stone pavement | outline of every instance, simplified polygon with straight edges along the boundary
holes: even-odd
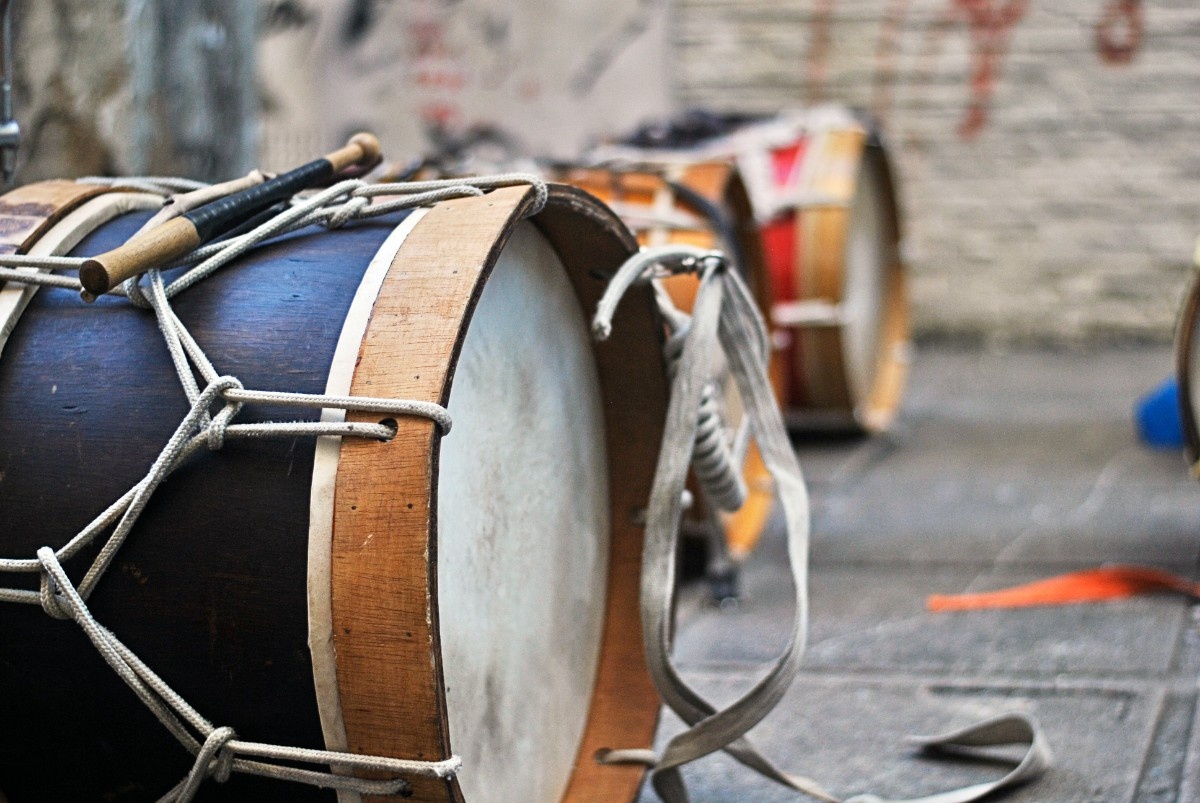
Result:
[[[761,749],[789,771],[810,775],[841,796],[868,791],[899,799],[1000,777],[1008,765],[922,759],[903,743],[903,735],[941,732],[1011,709],[1031,712],[1044,725],[1056,764],[1043,779],[995,799],[1007,801],[1200,801],[1200,728],[1195,725],[1200,664],[1200,616],[1181,598],[1158,596],[1070,607],[932,614],[922,608],[927,593],[992,589],[1107,562],[1139,562],[1195,575],[1200,547],[1200,484],[1190,480],[1179,452],[1151,452],[1136,442],[1130,417],[1135,399],[1171,373],[1171,351],[1163,346],[1105,352],[969,353],[935,348],[918,351],[907,399],[895,430],[884,438],[796,443],[813,497],[811,638],[803,672],[777,709],[752,734]],[[783,644],[792,611],[778,519],[743,570],[744,601],[737,609],[715,610],[699,586],[688,587],[681,598],[676,655],[686,677],[717,702],[746,690]],[[686,774],[695,803],[799,800],[720,754],[697,763]],[[668,716],[659,737],[678,731],[681,723]]]

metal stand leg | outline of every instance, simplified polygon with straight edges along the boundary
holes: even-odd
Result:
[[[736,607],[741,600],[740,575],[740,565],[730,557],[723,527],[718,515],[710,510],[707,527],[708,553],[706,576],[714,602],[720,609]]]

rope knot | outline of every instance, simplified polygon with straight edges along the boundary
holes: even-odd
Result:
[[[210,765],[211,776],[217,783],[224,783],[230,778],[233,768],[233,763],[236,756],[235,751],[228,747],[229,742],[237,738],[236,732],[230,726],[223,726],[215,729],[209,734],[199,755],[207,755],[215,759]]]
[[[221,412],[216,414],[204,429],[204,435],[208,442],[209,451],[216,451],[224,447],[224,436],[226,436],[226,428],[233,419],[241,410],[241,402],[227,401]],[[222,396],[229,390],[246,390],[238,377],[225,376],[214,379],[200,396],[199,402],[206,406],[218,396]]]
[[[41,547],[36,554],[43,565],[44,570],[40,576],[39,591],[39,597],[42,609],[51,618],[63,620],[73,619],[73,610],[58,583],[52,575],[51,566],[61,567],[53,551],[48,547]]]
[[[212,451],[217,451],[224,447],[227,426],[243,407],[241,402],[228,401],[224,408],[214,416],[204,430],[208,448]],[[204,396],[210,399],[231,389],[243,390],[244,386],[236,377],[224,376],[215,380],[206,388]]]
[[[353,195],[350,199],[335,209],[324,225],[329,229],[336,229],[358,216],[364,208],[370,205],[370,198]]]
[[[191,803],[205,779],[211,777],[219,783],[227,782],[232,772],[235,755],[233,750],[228,747],[229,743],[236,738],[236,732],[230,727],[224,726],[211,730],[196,755],[195,760],[185,779],[164,799],[171,799],[176,803]]]
[[[213,417],[205,430],[207,448],[211,451],[218,451],[224,447],[227,427],[236,413],[240,410],[242,404],[234,403],[229,403],[218,414]]]

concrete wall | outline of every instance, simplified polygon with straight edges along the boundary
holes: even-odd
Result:
[[[438,131],[456,135],[474,126],[494,126],[516,140],[527,151],[544,155],[573,156],[594,133],[620,131],[670,108],[667,78],[667,0],[614,0],[568,3],[557,0],[406,0],[397,3],[366,0],[267,0],[259,54],[259,74],[263,97],[263,156],[268,169],[287,166],[340,142],[351,131],[365,127],[377,133],[389,158],[401,160],[427,152]]]
[[[885,123],[901,174],[918,334],[975,339],[1090,342],[1100,338],[1169,339],[1200,222],[1200,170],[1196,145],[1200,119],[1200,4],[1185,0],[913,0],[679,0],[673,30],[678,101],[721,108],[767,110],[826,98],[870,109]]]
[[[247,171],[255,162],[258,94],[253,80],[258,0],[61,0],[42,2],[15,0],[13,6],[15,57],[15,112],[23,134],[16,179],[20,182],[95,174],[179,174],[201,179],[216,179]]]
[[[216,177],[244,170],[247,145],[261,132],[259,162],[278,169],[308,158],[359,126],[377,128],[393,158],[420,152],[435,128],[496,123],[535,150],[567,156],[591,135],[626,129],[642,118],[687,105],[761,111],[830,99],[868,108],[885,122],[901,173],[918,332],[926,337],[1087,342],[1100,338],[1169,339],[1200,220],[1200,178],[1195,141],[1200,122],[1200,6],[1190,0],[737,0],[614,0],[606,4],[487,0],[70,0],[17,1],[17,111],[25,138],[18,180],[108,172],[164,171]],[[257,95],[261,118],[254,118],[244,99]],[[248,36],[257,10],[257,44]]]
[[[123,0],[97,0],[87,3],[13,1],[15,52],[14,103],[22,137],[17,176],[19,184],[46,178],[117,172],[129,166],[131,153],[128,123],[133,98],[129,90],[129,66],[125,49],[112,44],[125,42],[125,4]]]

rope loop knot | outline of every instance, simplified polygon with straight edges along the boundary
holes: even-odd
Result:
[[[326,228],[331,230],[340,228],[346,223],[358,217],[371,202],[369,198],[361,196],[354,195],[341,205],[335,208],[324,224]]]
[[[232,772],[235,756],[234,751],[229,748],[229,743],[238,737],[232,727],[225,726],[212,729],[196,754],[195,760],[186,778],[167,798],[176,803],[191,803],[204,780],[210,777],[219,783],[227,782]]]
[[[58,559],[51,547],[42,547],[37,552],[37,556],[43,567],[39,583],[39,598],[43,611],[52,618],[62,620],[69,620],[74,618],[74,610],[53,575],[51,568],[60,566]]]
[[[215,761],[210,762],[211,776],[217,783],[224,783],[229,780],[233,769],[233,762],[236,756],[235,752],[229,747],[229,743],[238,737],[233,727],[223,726],[213,730],[206,739],[200,755],[196,759],[199,765],[200,756],[208,752],[210,756],[215,756]]]
[[[217,451],[224,447],[227,426],[240,411],[243,403],[232,401],[227,401],[226,405],[211,419],[204,431],[207,446],[210,451]],[[235,377],[226,375],[214,380],[204,391],[203,398],[212,399],[232,389],[243,390],[245,386]]]

